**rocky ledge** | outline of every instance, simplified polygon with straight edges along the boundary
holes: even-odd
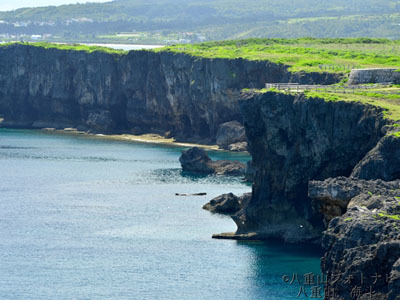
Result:
[[[238,161],[222,160],[213,161],[207,154],[205,150],[197,147],[194,147],[184,151],[179,159],[183,171],[204,174],[228,175],[231,176],[245,176],[246,166],[244,163]]]
[[[334,217],[330,222],[327,229],[323,234],[322,243],[325,254],[322,260],[322,271],[327,274],[331,294],[327,296],[331,299],[345,300],[358,299],[384,299],[393,300],[400,299],[400,180],[387,182],[381,180],[367,181],[358,179],[341,177],[322,181],[313,181],[310,185],[309,196],[317,201],[324,203],[323,207],[336,205],[347,210],[344,214]],[[328,211],[329,219],[333,214]],[[321,211],[326,214],[326,209]],[[340,214],[338,210],[333,212]]]
[[[211,200],[202,207],[205,209],[215,213],[227,214],[232,215],[238,212],[245,204],[251,197],[251,193],[246,193],[239,197],[231,193],[223,194]]]

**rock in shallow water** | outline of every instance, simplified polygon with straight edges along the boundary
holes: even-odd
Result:
[[[209,202],[203,206],[203,208],[212,212],[226,214],[230,214],[232,215],[239,211],[242,207],[243,203],[245,203],[251,197],[251,193],[246,193],[239,197],[233,194],[233,193],[229,193],[227,194],[223,194],[213,199]]]
[[[203,206],[203,208],[212,212],[227,214],[233,214],[237,212],[241,207],[240,206],[239,198],[235,195],[233,193],[229,193],[227,194],[223,194],[213,199],[209,202]]]
[[[206,174],[229,175],[232,176],[241,176],[245,174],[246,166],[245,164],[238,161],[222,160],[212,161],[208,156],[205,150],[197,147],[194,147],[187,150],[183,151],[181,157],[179,158],[183,171],[193,172],[197,173]]]
[[[193,172],[207,174],[211,174],[215,172],[211,165],[212,160],[211,160],[203,149],[196,147],[194,147],[187,150],[183,151],[179,159],[182,167],[183,171]]]

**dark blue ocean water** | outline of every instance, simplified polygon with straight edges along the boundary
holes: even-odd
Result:
[[[177,147],[113,141],[95,138],[31,131],[0,129],[0,299],[254,299],[307,299],[303,295],[298,298],[299,284],[290,285],[282,281],[282,276],[298,273],[300,280],[304,273],[319,272],[319,251],[303,246],[291,246],[279,243],[245,242],[210,239],[213,233],[235,231],[235,225],[229,217],[222,217],[201,209],[202,205],[215,196],[227,192],[241,193],[250,191],[250,187],[238,179],[218,176],[196,177],[182,174],[178,160],[182,148]],[[246,156],[221,152],[211,154],[215,158],[248,160]],[[207,192],[207,196],[195,197],[176,197],[175,192],[184,193]]]

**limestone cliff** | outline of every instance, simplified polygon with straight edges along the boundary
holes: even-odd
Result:
[[[322,243],[325,253],[321,263],[322,271],[328,276],[332,294],[326,296],[333,300],[347,300],[356,299],[357,294],[353,291],[360,290],[358,299],[393,300],[400,298],[400,231],[398,227],[400,223],[400,210],[399,195],[400,181],[384,181],[380,180],[370,181],[341,177],[328,179],[324,181],[314,181],[310,186],[310,196],[317,200],[329,205],[336,203],[346,203],[346,212],[337,216],[331,220],[327,229],[323,234]]]
[[[324,228],[320,212],[313,209],[307,194],[308,182],[314,179],[321,180],[331,177],[350,175],[354,167],[377,143],[384,134],[385,121],[380,108],[353,102],[331,102],[320,99],[306,99],[303,94],[294,95],[269,92],[264,94],[251,94],[244,97],[240,104],[249,145],[248,146],[256,171],[252,198],[234,219],[238,226],[237,234],[255,233],[260,238],[278,238],[293,242],[318,240]]]
[[[207,142],[214,141],[219,124],[233,120],[242,121],[238,106],[238,96],[242,88],[262,88],[266,82],[284,82],[291,81],[309,83],[335,82],[340,79],[331,74],[318,74],[290,73],[285,66],[262,61],[248,61],[241,59],[204,59],[183,54],[176,54],[168,52],[132,51],[126,54],[111,54],[99,51],[91,53],[73,50],[47,49],[30,45],[12,44],[14,45],[0,47],[0,112],[5,115],[4,126],[32,128],[49,127],[76,127],[100,132],[167,133],[179,139]]]

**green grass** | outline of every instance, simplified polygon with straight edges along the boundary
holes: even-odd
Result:
[[[385,88],[383,87],[381,88],[371,89],[367,91],[360,91],[356,90],[353,94],[352,92],[344,94],[338,91],[334,92],[310,91],[304,91],[305,96],[308,98],[321,98],[327,101],[338,101],[359,102],[369,104],[374,106],[379,107],[384,109],[384,114],[385,118],[395,121],[400,121],[400,88],[396,87],[389,87]]]
[[[32,46],[48,49],[52,48],[53,49],[68,50],[79,51],[83,51],[89,53],[97,52],[101,52],[113,54],[123,54],[127,53],[127,51],[98,46],[93,46],[78,44],[59,44],[55,43],[37,42],[30,43],[24,42],[15,42],[17,43],[11,42],[13,43],[8,43],[0,44],[0,47],[4,47],[9,46],[15,44],[27,45]]]
[[[310,38],[301,38],[299,39],[257,39],[235,40],[216,42],[209,42],[198,44],[175,45],[162,48],[155,51],[167,51],[190,54],[190,55],[209,58],[228,58],[230,59],[241,58],[249,60],[264,60],[286,65],[288,65],[291,71],[324,72],[344,73],[349,72],[352,67],[362,68],[389,67],[400,68],[400,42],[383,39],[361,38],[318,39]]]
[[[388,218],[398,221],[400,221],[400,215],[390,214],[382,213],[378,213],[378,216],[384,218]]]
[[[391,132],[390,135],[392,135],[396,137],[396,138],[400,138],[400,132]]]

